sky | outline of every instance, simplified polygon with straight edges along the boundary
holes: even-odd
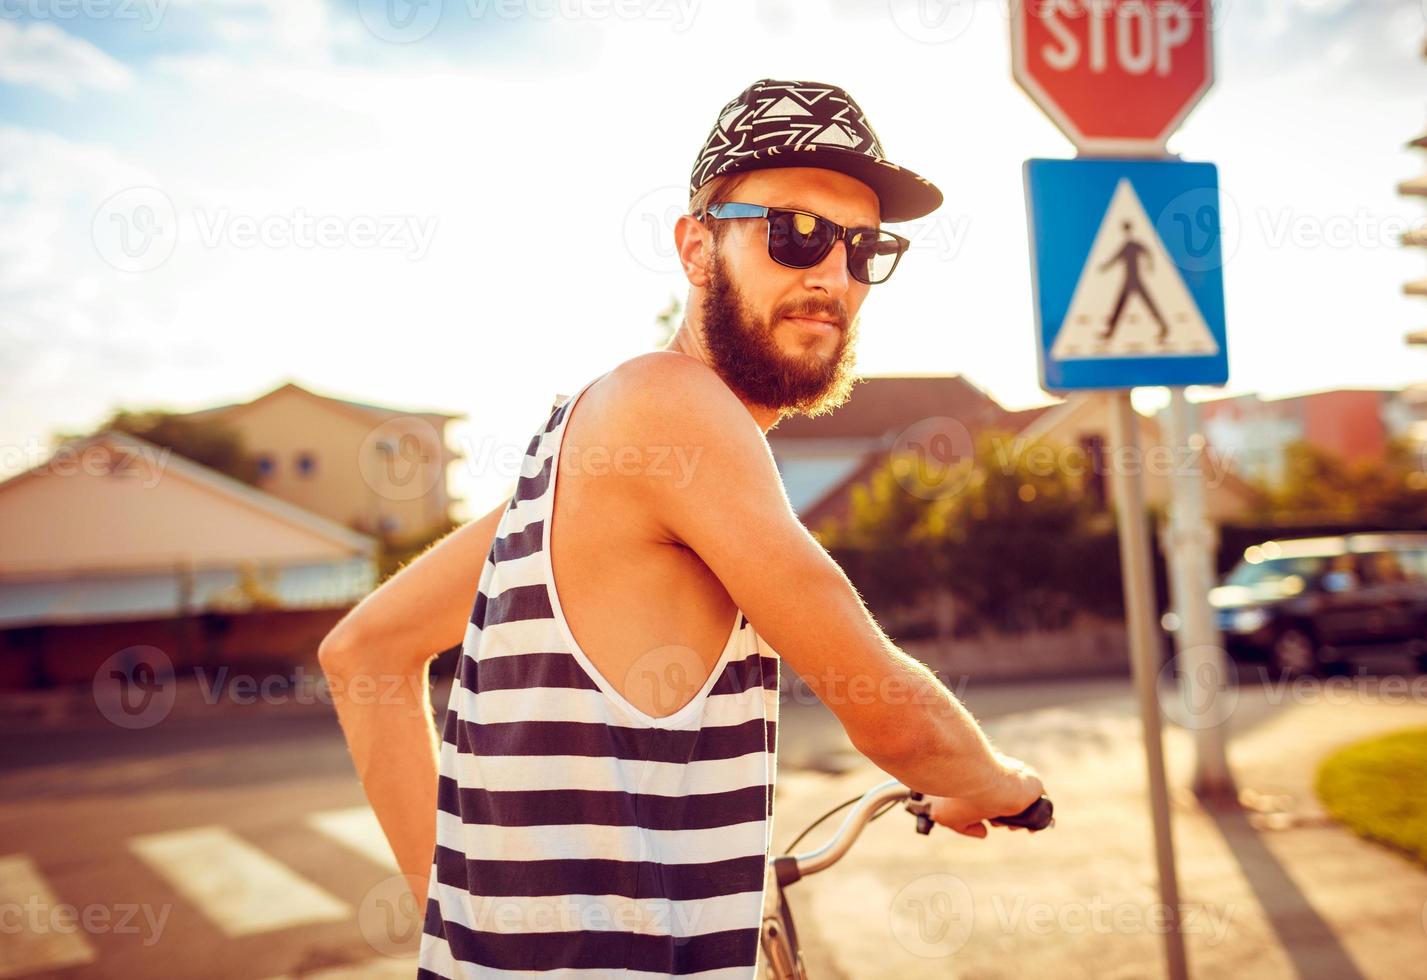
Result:
[[[54,433],[87,430],[118,407],[185,410],[251,398],[287,380],[345,398],[470,416],[451,437],[467,456],[452,481],[480,512],[513,480],[498,446],[524,446],[551,401],[657,343],[656,314],[688,292],[671,241],[695,156],[723,105],[760,77],[830,81],[847,89],[868,114],[890,158],[933,180],[947,196],[939,212],[898,229],[915,242],[891,281],[874,288],[862,308],[858,367],[865,374],[960,372],[1010,408],[1047,401],[1038,385],[1021,164],[1028,157],[1071,157],[1074,148],[1011,80],[1006,0],[0,0],[0,477],[43,461]],[[1226,0],[1214,12],[1217,82],[1168,148],[1221,169],[1231,393],[1283,394],[1339,386],[1399,387],[1427,376],[1427,352],[1405,348],[1403,334],[1427,326],[1427,301],[1402,295],[1403,282],[1427,276],[1427,253],[1400,247],[1397,236],[1427,218],[1422,202],[1398,195],[1397,182],[1427,172],[1427,158],[1405,144],[1427,129],[1427,0]]]

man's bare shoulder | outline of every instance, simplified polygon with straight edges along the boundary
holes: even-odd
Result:
[[[721,429],[734,426],[756,433],[757,427],[747,410],[713,369],[695,358],[673,351],[655,351],[632,358],[618,365],[600,382],[598,400],[602,434],[619,439],[698,437],[713,427]]]

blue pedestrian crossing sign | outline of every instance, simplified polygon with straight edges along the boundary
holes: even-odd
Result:
[[[1031,159],[1024,164],[1041,384],[1048,391],[1127,388],[1150,385],[1224,384],[1228,378],[1217,167],[1206,163],[1084,158],[1071,160]]]

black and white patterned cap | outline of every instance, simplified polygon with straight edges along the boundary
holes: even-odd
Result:
[[[886,160],[881,143],[863,111],[845,90],[827,83],[765,79],[758,80],[724,106],[693,167],[689,191],[691,199],[700,186],[715,176],[757,169],[801,166],[820,167],[845,173],[868,184],[879,197],[882,221],[905,221],[926,215],[941,205],[943,193],[925,178]]]

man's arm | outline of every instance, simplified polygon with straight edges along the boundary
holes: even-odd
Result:
[[[640,447],[670,447],[696,462],[679,480],[649,473],[631,484],[666,539],[690,547],[714,573],[755,628],[835,713],[856,748],[883,769],[927,795],[959,798],[954,812],[964,831],[979,837],[977,820],[1019,812],[1040,796],[1040,780],[994,750],[970,713],[930,670],[895,646],[876,623],[845,574],[804,527],[789,504],[768,445],[748,411],[710,369],[689,358],[650,357],[624,377],[609,426],[615,440]]]
[[[366,597],[336,625],[319,646],[319,660],[331,688],[334,705],[363,788],[404,874],[416,878],[412,889],[423,903],[434,850],[440,738],[432,719],[428,673],[430,659],[463,641],[480,579],[499,522],[509,499],[486,514],[450,533]]]

